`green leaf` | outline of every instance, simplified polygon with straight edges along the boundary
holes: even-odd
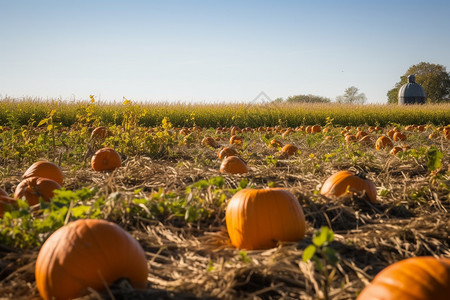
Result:
[[[326,226],[324,226],[319,230],[321,231],[316,231],[315,235],[313,238],[313,242],[317,247],[321,247],[330,242],[333,241],[334,237],[334,233]]]
[[[439,169],[440,167],[441,169],[441,161],[443,157],[443,153],[433,146],[434,147],[429,148],[427,152],[427,166],[429,171],[434,171]]]
[[[246,188],[249,182],[250,181],[246,178],[245,178],[241,180],[239,184],[240,188],[244,189],[245,188]]]
[[[316,251],[316,247],[314,245],[310,245],[305,248],[305,249],[302,256],[303,261],[306,262],[310,260],[314,255]]]
[[[91,206],[83,205],[75,207],[74,206],[71,210],[71,214],[74,218],[79,219],[77,218],[82,218],[87,217],[87,215],[91,208]]]
[[[239,251],[239,255],[240,255],[244,262],[249,263],[251,262],[251,260],[249,257],[248,259],[247,252],[243,251]]]

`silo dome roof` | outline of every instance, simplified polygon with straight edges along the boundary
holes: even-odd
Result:
[[[415,75],[409,75],[408,78],[408,83],[407,83],[400,87],[398,97],[401,98],[425,98],[425,92],[422,86],[416,83],[415,80]]]

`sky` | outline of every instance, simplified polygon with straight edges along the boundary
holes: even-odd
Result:
[[[329,98],[333,101],[349,87],[354,86],[367,96],[367,103],[386,103],[388,90],[392,88],[412,65],[422,62],[441,64],[450,70],[450,0],[404,1],[356,1],[288,0],[270,1],[163,0],[159,1],[78,0],[72,1],[0,0],[0,97],[36,97],[44,99],[87,100],[91,94],[100,101],[120,101],[124,98],[140,102],[252,102],[262,91],[271,99],[310,94]]]

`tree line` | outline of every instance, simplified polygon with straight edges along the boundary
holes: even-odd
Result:
[[[434,64],[425,62],[421,62],[410,67],[404,74],[400,76],[400,80],[387,93],[387,104],[398,104],[398,93],[401,86],[407,83],[407,79],[409,75],[414,74],[416,78],[416,83],[420,84],[424,89],[426,96],[426,103],[450,103],[450,73],[447,72],[445,66],[438,64]],[[365,94],[359,91],[358,87],[352,86],[345,89],[344,94],[336,97],[336,102],[339,103],[364,104],[367,100]],[[280,98],[275,99],[274,102],[281,103],[330,103],[332,99],[325,97],[309,94],[307,95],[298,95],[290,96],[286,99]]]

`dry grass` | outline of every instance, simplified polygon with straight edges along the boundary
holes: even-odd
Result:
[[[275,165],[266,165],[265,156],[276,155],[276,150],[267,149],[259,140],[249,145],[242,153],[252,171],[246,176],[224,176],[227,188],[237,188],[242,178],[247,178],[250,185],[260,188],[269,184],[290,189],[299,200],[305,212],[308,226],[306,238],[298,243],[286,243],[272,249],[246,252],[246,257],[231,246],[224,224],[224,209],[217,211],[210,220],[183,225],[171,218],[160,220],[116,214],[113,209],[105,212],[106,217],[121,224],[138,240],[145,250],[149,265],[148,290],[134,291],[125,280],[120,282],[101,295],[93,291],[86,299],[112,298],[123,299],[318,299],[322,297],[321,276],[312,263],[302,261],[303,250],[310,242],[314,230],[327,224],[335,233],[335,240],[331,245],[339,254],[341,259],[337,266],[336,276],[330,288],[330,299],[354,299],[359,291],[384,267],[405,258],[424,255],[450,256],[450,200],[448,192],[431,187],[428,175],[423,163],[412,160],[402,161],[386,153],[371,151],[373,158],[361,158],[358,164],[364,167],[379,190],[388,189],[389,194],[380,198],[380,204],[371,204],[356,196],[344,199],[328,199],[314,193],[330,174],[338,170],[352,168],[350,160],[322,164],[314,169],[311,153],[320,158],[337,146],[322,144],[319,148],[311,149],[304,140],[293,140],[301,150],[302,155],[286,159],[279,159]],[[143,156],[129,157],[124,161],[124,167],[112,173],[95,173],[87,168],[75,171],[65,170],[67,189],[75,190],[87,186],[97,186],[106,198],[119,191],[121,199],[133,199],[135,189],[141,189],[141,196],[147,196],[160,188],[180,194],[192,183],[219,175],[219,162],[213,149],[179,146],[177,159],[171,158],[151,159]],[[34,265],[38,250],[17,250],[0,245],[0,295],[7,299],[38,298],[34,278]],[[445,155],[443,161],[444,178],[449,185],[448,168],[449,162],[448,143],[442,145]],[[19,167],[15,175],[2,180],[2,186],[15,186],[22,172]],[[410,193],[425,187],[430,191],[422,200],[411,199]]]

